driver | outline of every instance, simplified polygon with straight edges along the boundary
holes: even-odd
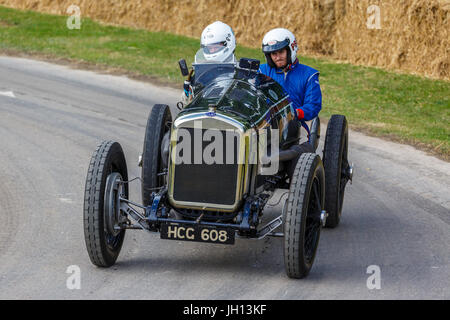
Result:
[[[297,56],[298,47],[294,34],[288,30],[283,28],[277,28],[269,31],[264,37],[262,43],[262,50],[266,58],[267,63],[260,66],[260,72],[278,82],[289,95],[298,118],[304,127],[306,126],[305,121],[311,120],[319,115],[322,105],[322,97],[319,82],[319,72],[308,66],[299,63]]]
[[[216,21],[206,27],[203,31],[201,35],[201,48],[203,52],[204,58],[209,62],[235,62],[236,60],[234,54],[236,46],[236,42],[234,32],[230,26],[220,21]]]
[[[234,33],[230,26],[220,21],[215,21],[215,22],[207,26],[203,31],[201,35],[201,48],[195,57],[195,63],[227,63],[231,62],[232,63],[237,62],[234,54],[236,46],[236,41]],[[184,105],[188,104],[192,99],[192,92],[190,89],[190,82],[188,79],[184,84],[184,90],[181,98]]]

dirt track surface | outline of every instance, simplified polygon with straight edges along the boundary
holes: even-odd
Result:
[[[410,147],[350,132],[350,157],[356,167],[353,185],[347,187],[341,224],[337,229],[323,231],[315,263],[309,277],[304,280],[293,280],[286,277],[283,264],[282,238],[269,238],[259,241],[238,240],[234,246],[227,246],[160,240],[159,235],[140,231],[128,231],[117,264],[110,269],[100,269],[90,263],[84,242],[82,214],[85,179],[90,158],[95,148],[102,140],[111,139],[120,142],[126,154],[130,177],[141,175],[136,162],[141,151],[147,116],[154,103],[168,103],[174,112],[180,91],[150,85],[120,77],[70,69],[66,67],[24,59],[0,57],[0,198],[0,299],[230,299],[450,299],[450,164],[429,156]],[[66,287],[67,267],[77,264],[81,271],[81,290],[70,290]],[[367,267],[378,265],[381,271],[381,289],[367,289]],[[134,184],[130,190],[132,200],[140,201],[140,185]],[[266,209],[265,218],[274,217],[282,209],[280,205]],[[268,203],[276,203],[278,199],[275,195]]]

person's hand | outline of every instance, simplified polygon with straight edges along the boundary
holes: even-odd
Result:
[[[182,91],[181,96],[181,102],[185,105],[186,105],[191,102],[192,98],[191,99],[191,95],[187,96],[186,95],[185,91]]]
[[[298,108],[297,110],[296,108],[297,117],[300,121],[301,120],[304,118],[304,113],[302,109]]]

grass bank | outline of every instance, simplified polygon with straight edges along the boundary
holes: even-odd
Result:
[[[437,155],[446,160],[450,160],[450,82],[429,79],[417,76],[394,73],[375,68],[358,66],[330,61],[325,59],[300,56],[300,61],[321,71],[320,79],[323,92],[323,108],[320,116],[327,117],[335,113],[346,114],[352,128],[371,134],[414,145]],[[81,30],[69,30],[66,25],[67,17],[0,7],[0,51],[24,53],[28,55],[46,56],[57,59],[62,58],[72,61],[81,61],[91,66],[112,67],[138,75],[154,77],[163,82],[182,85],[182,79],[177,64],[178,59],[185,58],[190,64],[199,45],[199,40],[166,33],[103,25],[86,18],[81,19]],[[264,60],[260,50],[238,46],[235,54],[239,57],[245,56]]]

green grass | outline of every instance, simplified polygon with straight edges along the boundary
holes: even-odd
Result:
[[[356,66],[338,63],[325,59],[300,56],[300,61],[319,70],[323,97],[323,107],[321,115],[326,118],[336,113],[346,114],[352,128],[359,129],[372,134],[415,145],[432,152],[447,160],[450,160],[450,82],[429,79],[417,76],[393,73],[376,68]],[[103,25],[86,18],[82,19],[81,30],[69,30],[66,26],[66,17],[0,7],[0,51],[17,51],[29,54],[44,54],[48,56],[85,61],[93,64],[117,67],[138,74],[157,77],[164,81],[181,85],[182,79],[176,62],[181,58],[185,58],[190,65],[199,46],[199,40],[167,33]],[[260,50],[238,46],[236,53],[237,57],[250,57],[264,60]]]

